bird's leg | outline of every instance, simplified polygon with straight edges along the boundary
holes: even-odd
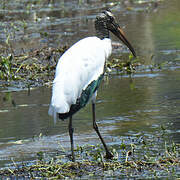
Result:
[[[98,135],[105,149],[106,153],[106,154],[105,158],[110,159],[113,157],[113,156],[108,149],[98,129],[98,127],[96,122],[95,109],[95,104],[93,101],[92,106],[93,120],[93,127]]]
[[[74,149],[73,137],[73,133],[74,129],[72,127],[72,116],[70,116],[69,120],[69,124],[68,129],[69,127],[69,133],[71,144],[72,160],[74,162],[75,162]]]

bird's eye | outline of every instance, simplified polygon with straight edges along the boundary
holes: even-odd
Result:
[[[114,19],[114,17],[113,16],[109,16],[109,20],[112,22]]]
[[[108,22],[112,23],[114,21],[114,17],[113,16],[109,16],[108,14],[107,18]]]
[[[114,21],[114,17],[110,10],[106,11],[108,10],[102,12],[106,15],[106,16],[109,22],[110,20],[110,22]]]

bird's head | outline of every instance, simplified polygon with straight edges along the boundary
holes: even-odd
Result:
[[[136,56],[136,54],[134,49],[127,39],[126,39],[125,35],[123,31],[117,23],[114,16],[110,10],[106,10],[104,11],[98,15],[97,16],[95,22],[95,27],[98,35],[102,38],[109,37],[109,31],[110,31],[116,36],[127,46],[134,56],[135,58]]]

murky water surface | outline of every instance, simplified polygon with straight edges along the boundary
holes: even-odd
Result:
[[[170,136],[175,143],[180,143],[180,62],[180,18],[179,14],[180,10],[180,0],[165,1],[155,4],[151,3],[148,8],[143,4],[128,4],[117,1],[58,1],[34,1],[31,4],[26,1],[1,1],[0,16],[0,46],[3,47],[8,36],[12,45],[17,51],[21,52],[22,48],[26,51],[46,45],[51,46],[57,46],[66,44],[70,45],[84,37],[94,35],[94,28],[93,21],[96,15],[103,7],[110,6],[121,25],[124,26],[127,36],[135,47],[139,56],[145,60],[146,64],[159,63],[166,62],[167,67],[163,70],[157,71],[142,71],[137,73],[131,77],[126,76],[114,75],[109,77],[109,81],[105,81],[101,86],[98,93],[97,104],[97,119],[102,133],[109,145],[120,144],[123,138],[132,137],[145,134],[150,136],[157,132],[161,125],[165,125],[168,129]],[[43,87],[31,89],[30,92],[26,89],[20,89],[15,87],[3,88],[0,83],[0,167],[4,167],[13,161],[23,161],[32,160],[36,157],[36,153],[40,151],[51,152],[55,152],[62,147],[69,150],[70,146],[67,130],[67,121],[60,121],[54,126],[52,118],[47,115],[48,107],[51,95],[51,89]],[[89,105],[74,116],[73,126],[75,127],[75,143],[82,145],[87,143],[92,144],[96,144],[100,142],[92,128],[91,106]],[[112,52],[117,55],[121,52],[117,49]],[[133,7],[132,11],[126,11],[127,7]],[[119,41],[114,37],[112,37],[113,41]],[[128,52],[124,47],[123,52]]]

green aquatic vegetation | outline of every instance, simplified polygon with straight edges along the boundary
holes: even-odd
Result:
[[[16,81],[23,82],[24,86],[29,88],[33,83],[33,86],[40,86],[45,85],[50,86],[53,79],[57,62],[60,57],[68,48],[68,46],[64,46],[56,48],[48,47],[44,47],[37,49],[35,49],[29,52],[23,52],[19,54],[14,53],[10,48],[6,49],[6,47],[0,54],[0,79],[6,81],[3,85],[8,85],[12,82]],[[144,64],[144,60],[140,59],[139,57],[135,58],[131,55],[126,54],[121,57],[111,57],[106,63],[106,74],[110,74],[115,72],[118,74],[126,74],[131,75],[141,70],[150,69],[151,71],[156,70],[162,70],[164,67],[164,62],[162,65],[158,64],[159,65],[145,66]],[[6,52],[11,52],[11,55],[4,55],[8,53]],[[131,85],[132,90],[134,88],[133,83]],[[8,47],[11,47],[10,43]]]
[[[24,164],[24,163],[20,166],[14,163],[15,168],[8,168],[0,170],[0,177],[25,177],[34,179],[45,178],[53,179],[76,178],[102,178],[111,177],[120,178],[127,177],[135,178],[140,177],[145,179],[150,178],[172,177],[175,178],[179,176],[175,173],[180,170],[180,160],[179,155],[180,149],[180,145],[173,142],[169,143],[166,139],[168,137],[167,132],[161,141],[164,141],[164,148],[159,148],[159,144],[157,144],[157,137],[155,136],[149,138],[145,136],[134,139],[133,143],[125,144],[123,141],[122,144],[116,145],[111,146],[111,149],[110,149],[114,156],[113,160],[106,160],[104,157],[104,148],[100,145],[92,145],[78,146],[75,150],[76,162],[72,162],[69,160],[70,158],[65,151],[61,151],[55,155],[48,155],[47,152],[43,152],[41,151],[37,153],[37,163],[29,165]],[[159,137],[165,132],[161,132],[157,133]]]
[[[0,56],[0,76],[1,80],[5,79],[7,81],[13,79],[15,79],[16,78],[14,72],[12,61],[13,57],[14,56],[10,55],[6,57],[2,56]]]
[[[64,47],[56,48],[45,47],[40,49],[29,52],[22,54],[15,55],[10,55],[6,56],[2,55],[0,58],[0,74],[1,80],[10,81],[14,81],[16,80],[23,81],[25,85],[26,83],[28,86],[30,81],[36,82],[35,81],[39,83],[39,85],[43,85],[48,82],[49,82],[53,79],[56,66],[58,60],[60,56],[67,48],[65,45]]]
[[[143,62],[141,62],[141,61],[138,57],[136,58],[135,59],[131,53],[129,56],[125,58],[123,56],[122,60],[120,57],[113,58],[109,60],[106,64],[106,66],[107,68],[112,70],[116,70],[116,72],[124,73],[128,74],[132,74],[132,73],[136,72],[137,67],[141,66]]]
[[[49,47],[45,47],[28,52],[19,54],[12,53],[14,54],[6,56],[5,55],[1,55],[0,68],[1,72],[0,74],[1,80],[10,81],[23,81],[26,85],[38,83],[38,85],[49,85],[52,81],[54,77],[54,74],[57,62],[59,58],[68,48],[67,46],[61,46],[63,47],[55,48]],[[132,57],[130,54],[127,61],[121,61],[121,60],[117,58],[115,60],[115,58],[107,62],[106,66],[108,70],[110,69],[114,70],[115,69],[119,72],[130,74],[134,72],[135,72],[135,67],[137,64],[137,58],[136,60],[132,59]],[[8,42],[9,44],[9,39]],[[4,54],[6,53],[1,53]],[[32,82],[34,83],[29,83]]]

